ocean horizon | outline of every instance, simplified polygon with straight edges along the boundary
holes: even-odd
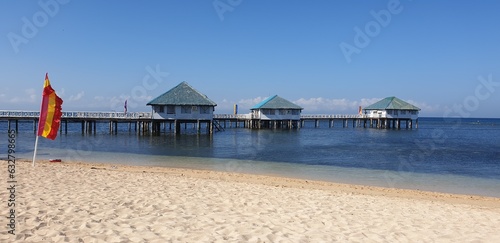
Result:
[[[500,118],[436,118],[420,117],[419,128],[407,129],[343,128],[340,124],[330,128],[327,122],[321,123],[317,129],[311,121],[299,130],[253,130],[245,128],[230,128],[212,135],[197,134],[195,129],[185,131],[186,134],[174,135],[172,130],[159,135],[138,135],[125,124],[120,124],[118,134],[109,134],[108,123],[98,124],[97,133],[81,135],[81,125],[75,124],[69,126],[68,134],[59,134],[55,141],[40,138],[37,158],[42,159],[60,158],[65,162],[77,162],[75,161],[199,169],[269,175],[354,184],[465,194],[500,197]],[[18,159],[32,159],[35,137],[32,122],[20,122],[17,137],[16,154]],[[6,157],[7,147],[7,124],[3,120],[0,124],[0,144],[5,150],[1,157]]]

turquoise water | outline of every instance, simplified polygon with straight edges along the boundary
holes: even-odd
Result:
[[[327,123],[322,124],[317,128],[311,123],[301,130],[252,130],[241,128],[228,128],[223,132],[217,132],[213,136],[193,134],[195,130],[190,134],[175,136],[168,131],[160,136],[138,136],[123,123],[117,136],[108,134],[107,124],[100,124],[96,135],[81,135],[79,123],[70,128],[68,134],[62,134],[54,141],[40,139],[38,158],[60,158],[66,161],[83,161],[190,168],[273,175],[377,186],[403,188],[500,197],[500,119],[460,119],[420,118],[418,129],[408,130],[393,130],[362,128],[342,128],[340,124],[330,129]],[[20,124],[17,151],[19,157],[32,158],[34,138],[31,123]],[[7,148],[6,124],[1,122],[0,146]]]

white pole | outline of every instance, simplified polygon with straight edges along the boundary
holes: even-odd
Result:
[[[36,136],[35,145],[33,159],[32,163],[32,167],[36,166],[35,165],[35,161],[37,152],[38,140],[39,136]]]

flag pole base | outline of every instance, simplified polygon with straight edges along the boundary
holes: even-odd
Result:
[[[37,151],[38,142],[39,136],[36,136],[35,145],[33,157],[32,163],[32,167],[36,166],[35,165],[35,163]]]

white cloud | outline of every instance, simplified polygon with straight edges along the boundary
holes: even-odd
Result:
[[[247,107],[252,107],[261,102],[268,97],[262,97],[258,96],[260,97],[245,99],[241,99],[238,103],[239,105]]]
[[[220,101],[215,101],[217,104],[216,109],[216,113],[223,114],[232,114],[234,110],[234,105],[237,104],[238,106],[238,113],[241,114],[249,113],[250,112],[250,108],[254,106],[263,100],[268,97],[255,97],[257,98],[252,98],[242,99],[238,101],[230,100],[224,98]]]
[[[9,96],[5,95],[1,98],[7,99],[7,102],[13,104],[31,104],[36,102],[37,96],[35,90],[36,89],[30,88],[32,89],[27,89],[22,92],[25,93],[21,96],[7,97]]]
[[[65,90],[63,87],[60,91],[56,91],[56,92],[59,97],[64,97],[65,95]]]
[[[424,102],[418,102],[411,100],[407,100],[407,102],[416,106],[426,113],[437,113],[442,112],[445,110],[439,105],[431,105]]]
[[[340,114],[338,113],[347,114],[357,114],[359,106],[365,107],[378,101],[381,98],[365,98],[358,100],[351,100],[343,98],[341,99],[334,99],[319,97],[315,98],[301,98],[293,102],[304,108],[304,113],[317,113]]]
[[[83,91],[79,92],[79,93],[75,95],[71,95],[68,100],[71,101],[77,101],[81,100],[84,96],[85,92]]]

